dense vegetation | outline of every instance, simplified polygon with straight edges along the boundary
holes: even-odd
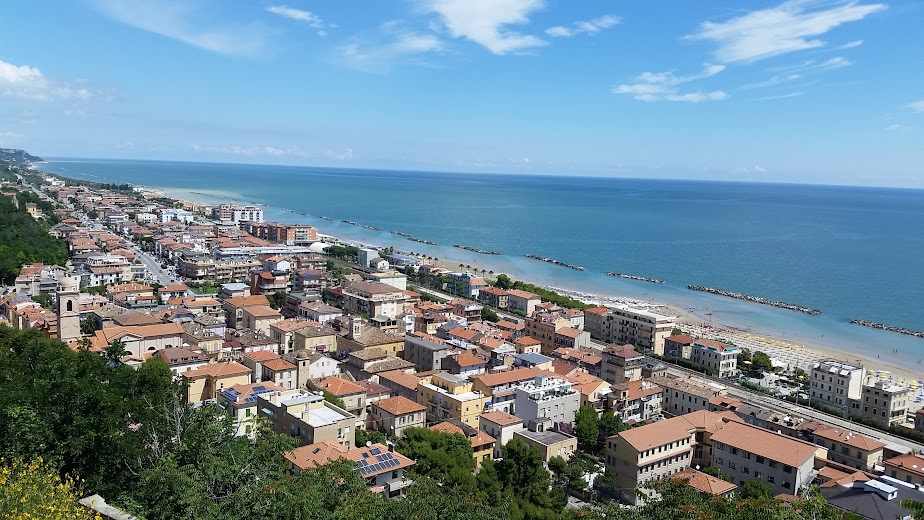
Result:
[[[64,265],[68,258],[67,249],[64,242],[49,235],[45,224],[31,217],[25,210],[23,201],[18,209],[9,196],[0,195],[0,281],[6,284],[12,284],[22,265],[37,262]]]

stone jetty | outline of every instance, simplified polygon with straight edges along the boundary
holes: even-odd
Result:
[[[434,242],[422,239],[417,238],[407,233],[392,230],[391,233],[402,237],[412,241],[424,244],[436,246],[440,244]]]
[[[743,300],[795,311],[801,312],[812,315],[816,315],[821,314],[821,310],[811,308],[794,304],[772,300],[760,297],[752,296],[724,290],[694,285],[688,285],[687,288],[691,290],[704,292]]]
[[[502,253],[494,251],[484,250],[460,244],[454,244],[454,247],[462,249],[480,254],[491,255],[502,255]]]
[[[583,271],[586,269],[582,266],[579,266],[559,261],[554,259],[548,258],[533,254],[526,254],[525,256],[532,259],[542,261],[548,263],[565,267],[579,271]]]
[[[611,272],[605,272],[604,274],[607,276],[617,277],[634,280],[660,284],[664,284],[664,280],[659,279],[640,276],[621,273]]]
[[[883,330],[924,338],[924,332],[920,331],[917,331],[901,327],[894,326],[858,319],[850,319],[849,322],[855,324],[867,327]]]

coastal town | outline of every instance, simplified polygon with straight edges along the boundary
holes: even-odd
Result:
[[[169,198],[152,190],[123,185],[107,186],[46,174],[21,165],[2,183],[0,194],[67,246],[66,263],[25,263],[0,293],[0,323],[17,330],[34,330],[77,351],[93,352],[117,365],[138,368],[152,359],[161,360],[184,390],[186,405],[221,407],[239,437],[253,440],[263,428],[293,438],[297,447],[284,453],[291,475],[346,461],[373,494],[400,501],[421,474],[423,453],[409,452],[407,438],[463,437],[474,475],[526,449],[556,483],[565,469],[576,475],[561,487],[565,508],[578,509],[613,500],[625,508],[642,508],[654,498],[645,491],[661,481],[682,481],[708,497],[749,496],[756,488],[793,507],[810,495],[820,497],[830,510],[876,520],[910,516],[902,500],[924,501],[924,381],[896,380],[890,373],[837,359],[803,355],[793,348],[739,331],[681,320],[664,307],[631,301],[604,302],[511,279],[503,275],[390,248],[375,248],[330,236],[307,224],[266,221],[260,205],[234,202],[215,204]],[[811,314],[817,310],[778,302],[758,302]],[[527,257],[579,270],[584,268],[531,254]],[[499,253],[456,244],[458,248],[488,255]],[[656,283],[662,280],[606,273]]]

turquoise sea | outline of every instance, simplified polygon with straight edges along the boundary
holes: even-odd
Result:
[[[396,171],[153,161],[57,159],[41,166],[48,172],[103,182],[124,182],[160,188],[171,195],[201,200],[265,203],[266,219],[311,223],[324,233],[454,260],[541,283],[601,294],[628,296],[676,304],[715,321],[789,339],[882,356],[913,367],[924,357],[924,339],[848,324],[852,317],[924,331],[924,190],[808,185]],[[704,285],[822,309],[823,315],[813,316],[686,290],[688,284]],[[527,252],[586,267],[585,273],[524,258]],[[660,285],[603,276],[607,270],[666,280]],[[450,247],[457,243],[505,253],[501,256],[485,256]],[[428,247],[391,234],[392,229],[441,244]],[[341,218],[380,228],[382,233],[343,223]],[[316,217],[301,217],[281,208],[309,213]]]

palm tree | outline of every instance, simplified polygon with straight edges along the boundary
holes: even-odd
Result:
[[[488,271],[489,276],[493,276],[495,274],[493,270],[489,270],[491,271]]]
[[[110,344],[105,350],[105,356],[108,362],[113,365],[120,364],[122,357],[128,355],[129,353],[126,349],[125,343],[121,340],[117,339]]]

